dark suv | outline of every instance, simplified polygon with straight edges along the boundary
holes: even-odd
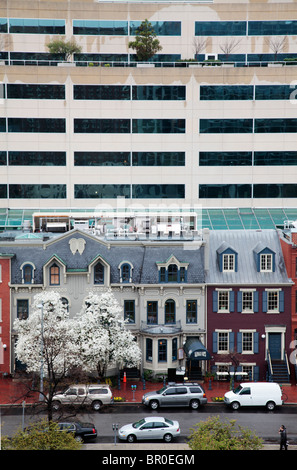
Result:
[[[168,383],[168,385],[157,391],[149,392],[143,395],[142,400],[143,404],[155,410],[159,407],[168,407],[187,406],[193,409],[198,409],[200,405],[207,404],[207,399],[203,387],[197,383],[186,383],[184,384]]]

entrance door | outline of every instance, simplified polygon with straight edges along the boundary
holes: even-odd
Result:
[[[270,352],[271,358],[273,360],[279,360],[282,358],[281,343],[281,333],[269,333],[268,348]]]

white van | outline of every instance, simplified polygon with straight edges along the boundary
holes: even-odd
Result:
[[[241,406],[263,406],[270,410],[274,410],[275,407],[283,404],[282,397],[282,392],[279,384],[270,382],[243,382],[236,389],[225,393],[224,398],[224,403],[236,410]]]

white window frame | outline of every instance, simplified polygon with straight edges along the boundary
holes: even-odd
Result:
[[[235,255],[234,253],[231,253],[227,254],[223,254],[223,261],[222,259],[223,267],[223,272],[234,272],[235,270]]]
[[[217,333],[217,343],[218,349],[217,353],[220,354],[227,354],[229,353],[230,345],[230,337],[229,335],[231,330],[218,330]],[[227,335],[227,349],[221,349],[219,348],[220,344],[220,335],[222,335],[225,334]]]
[[[267,294],[267,313],[280,313],[279,306],[279,289],[269,289],[271,290],[266,290]],[[275,295],[276,293],[276,307],[274,308],[269,308],[269,304],[270,302],[274,302],[272,298],[270,301],[269,297],[271,294]]]
[[[242,313],[254,313],[254,291],[252,290],[243,290],[242,293]],[[245,309],[244,305],[245,301],[248,305],[248,303],[251,303],[251,308],[247,307]],[[246,295],[250,295],[251,296],[251,300],[244,299],[245,294]]]
[[[240,332],[242,335],[242,350],[241,354],[254,354],[254,336],[255,330],[240,330]],[[244,350],[244,335],[247,334],[251,335],[251,349],[248,349]]]
[[[270,253],[262,253],[260,256],[260,272],[272,272],[273,262],[273,255]]]
[[[217,291],[218,295],[218,313],[230,313],[230,293],[229,295],[230,290],[223,290],[223,289]],[[220,308],[220,302],[226,302],[227,308]],[[227,295],[227,300],[220,300],[220,296],[223,295]]]

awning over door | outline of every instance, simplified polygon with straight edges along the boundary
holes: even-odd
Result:
[[[211,355],[210,354],[202,343],[198,338],[194,337],[187,339],[187,340],[183,348],[185,352],[188,359],[201,360],[207,360],[211,359]]]

